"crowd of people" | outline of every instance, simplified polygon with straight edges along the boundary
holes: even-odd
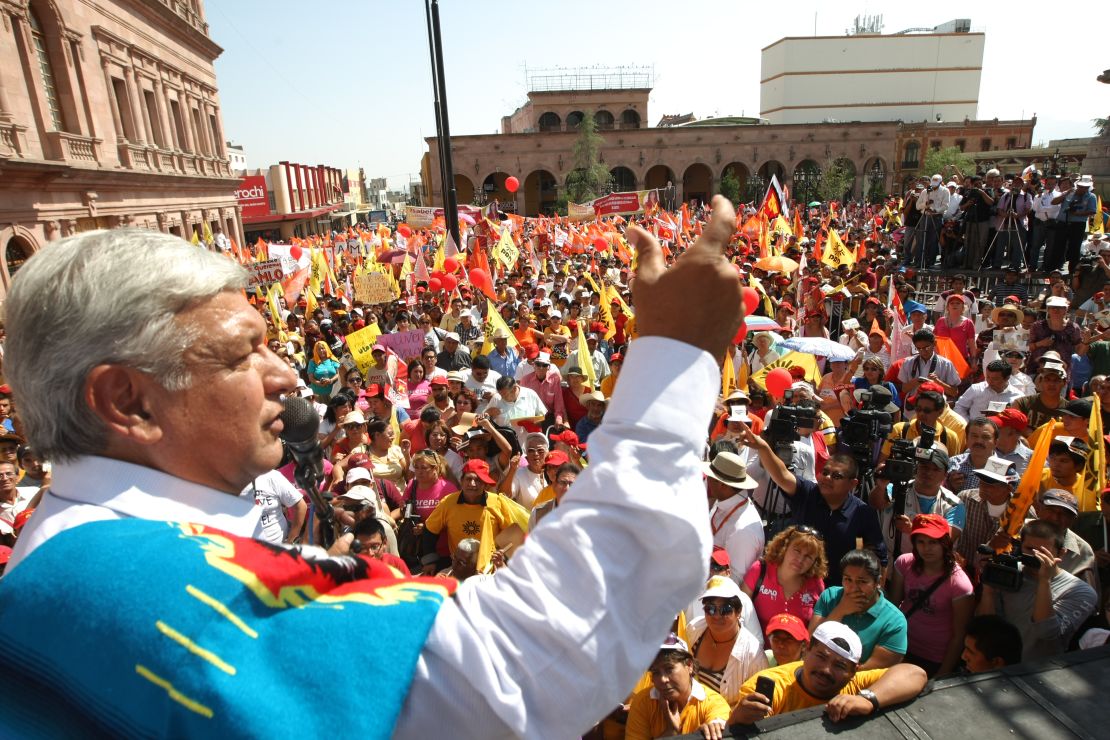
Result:
[[[779,199],[741,210],[722,249],[744,292],[745,321],[721,357],[717,405],[702,431],[704,496],[678,504],[706,520],[713,547],[699,597],[675,613],[670,633],[636,686],[616,686],[627,698],[591,731],[598,737],[651,738],[694,730],[718,738],[726,727],[825,703],[831,719],[868,714],[916,696],[930,678],[985,671],[1107,642],[1110,547],[1103,511],[1110,418],[1110,243],[1103,242],[1089,177],[990,172],[947,182],[938,174],[898,200],[875,205],[827,203],[789,213]],[[673,383],[641,388],[644,374],[621,374],[645,320],[683,325],[683,306],[655,318],[634,287],[640,276],[628,241],[636,227],[666,234],[661,250],[668,265],[681,265],[696,239],[710,227],[711,206],[690,204],[676,214],[641,214],[575,226],[557,219],[515,219],[491,209],[456,254],[450,291],[428,270],[442,270],[448,239],[440,223],[420,228],[403,225],[365,242],[354,231],[331,238],[330,292],[248,296],[265,328],[265,349],[317,410],[325,482],[340,536],[331,553],[353,552],[382,563],[398,576],[422,575],[481,585],[512,578],[513,560],[537,545],[579,478],[596,465],[595,438],[618,458],[628,416],[609,422],[610,404],[622,394],[641,403],[682,404],[681,373]],[[51,455],[35,446],[23,394],[51,389],[26,384],[0,387],[0,557],[12,572],[50,536]],[[272,470],[254,475],[239,495],[255,504],[259,538],[275,546],[329,542],[311,496],[296,486],[294,458],[288,453]],[[393,277],[396,299],[366,304],[348,286],[367,264]],[[1004,276],[926,275],[935,264],[998,268],[1009,259]],[[503,265],[494,249],[507,233],[519,248],[519,259]],[[399,353],[392,339],[419,332],[418,351]],[[599,234],[603,243],[558,239],[575,228]],[[116,395],[126,405],[123,379],[86,393]],[[369,330],[375,338],[365,354],[351,346]],[[220,408],[197,408],[188,420],[196,425]],[[388,241],[407,244],[391,262]],[[673,544],[642,531],[664,551]]]

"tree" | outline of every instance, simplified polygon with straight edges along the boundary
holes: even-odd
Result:
[[[600,148],[605,142],[603,137],[598,134],[592,112],[587,111],[578,127],[578,137],[574,146],[574,168],[567,179],[566,193],[569,200],[578,203],[584,203],[598,197],[603,193],[611,175],[606,166],[600,162]]]
[[[928,177],[934,174],[940,174],[945,177],[955,172],[950,169],[954,168],[965,174],[969,174],[975,172],[975,163],[973,159],[961,151],[958,147],[953,146],[941,149],[932,149],[926,153],[920,171],[922,175]]]
[[[1110,117],[1105,118],[1096,118],[1092,120],[1098,136],[1105,136],[1110,135]]]
[[[820,180],[817,186],[817,194],[822,201],[843,200],[846,193],[850,192],[854,186],[855,174],[842,159],[827,161],[823,168]]]
[[[726,197],[736,207],[740,202],[740,183],[733,170],[729,169],[725,173],[720,182],[720,193]]]

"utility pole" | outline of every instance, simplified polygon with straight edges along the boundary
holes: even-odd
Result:
[[[432,69],[437,135],[444,200],[445,220],[448,229],[460,251],[466,246],[460,243],[457,197],[453,177],[453,166],[451,154],[450,132],[443,60],[438,0],[425,0]]]

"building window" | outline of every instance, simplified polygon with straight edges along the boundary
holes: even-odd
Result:
[[[1008,137],[1007,139],[1006,148],[1009,150],[1018,149],[1017,139],[1014,137]]]
[[[28,251],[22,244],[19,237],[14,237],[9,240],[5,250],[5,257],[9,278],[14,276],[29,257]]]
[[[919,166],[920,154],[920,144],[915,141],[910,141],[905,146],[902,164],[903,168],[916,168]]]
[[[29,14],[33,49],[41,74],[47,106],[50,116],[51,130],[58,131],[64,131],[63,117],[55,78],[45,36],[40,23],[35,12],[31,10]]]
[[[957,139],[955,142],[955,146],[962,152],[966,151],[966,140],[962,139]]]
[[[584,115],[581,111],[573,111],[566,116],[566,128],[569,132],[577,129],[583,119]]]
[[[559,131],[561,127],[561,120],[558,114],[548,111],[541,115],[538,121],[538,127],[541,132],[555,131]]]
[[[209,113],[209,124],[214,150],[213,154],[216,156],[220,156],[219,143],[223,138],[219,135],[219,127],[215,115]]]
[[[611,130],[614,128],[615,120],[611,112],[602,110],[596,112],[594,115],[594,119],[598,130]]]
[[[942,142],[939,140],[932,140],[930,143],[931,150],[936,151],[940,150]]]
[[[625,129],[639,129],[641,125],[641,119],[639,113],[633,110],[627,109],[621,115],[621,127]]]
[[[982,138],[980,145],[980,151],[991,151],[991,138]]]
[[[170,100],[170,111],[174,129],[176,148],[180,151],[186,151],[186,144],[187,140],[184,127],[179,103],[175,100]]]
[[[162,148],[166,147],[165,139],[157,106],[154,91],[144,89],[142,93],[146,110],[146,114],[149,120],[154,139],[158,147]]]
[[[112,77],[111,82],[119,116],[123,129],[122,135],[127,141],[132,142],[136,141],[134,125],[135,120],[132,113],[130,101],[126,84],[122,79]]]

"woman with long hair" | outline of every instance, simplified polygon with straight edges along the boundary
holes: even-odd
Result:
[[[442,420],[429,426],[425,432],[426,449],[433,451],[445,462],[444,476],[448,479],[457,487],[459,482],[455,470],[461,470],[466,461],[451,447],[451,433],[449,427]]]
[[[817,531],[807,526],[790,526],[772,539],[766,546],[763,557],[751,565],[740,587],[752,600],[761,624],[767,624],[773,616],[784,613],[794,614],[808,624],[813,614],[814,607],[824,588],[823,578],[829,573],[823,539]]]
[[[430,379],[426,377],[426,372],[421,360],[417,358],[409,362],[407,366],[407,390],[409,402],[409,408],[408,413],[411,418],[417,418],[428,400],[430,393]]]
[[[912,552],[901,555],[893,565],[888,589],[891,602],[899,605],[908,622],[908,649],[904,661],[920,666],[932,677],[950,674],[957,668],[963,648],[966,626],[974,611],[973,587],[967,575],[957,562],[949,525],[943,516],[932,514],[919,514],[913,518],[911,533]]]

